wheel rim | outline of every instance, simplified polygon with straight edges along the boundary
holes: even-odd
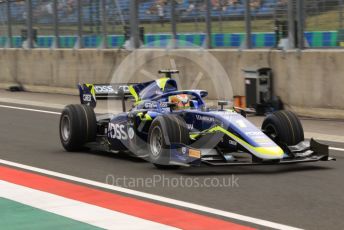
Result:
[[[60,130],[62,138],[64,141],[68,141],[70,137],[70,120],[68,116],[66,115],[65,115],[62,117]]]
[[[162,132],[160,127],[158,126],[157,126],[152,130],[152,134],[150,140],[150,146],[152,155],[156,158],[157,157],[160,155],[162,148]]]
[[[277,140],[278,138],[278,133],[276,129],[273,125],[267,125],[264,130],[265,130],[265,132],[268,136],[274,140]]]

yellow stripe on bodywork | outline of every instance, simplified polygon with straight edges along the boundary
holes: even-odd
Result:
[[[132,85],[129,86],[129,91],[134,98],[137,103],[140,99],[136,91]]]
[[[192,134],[191,133],[190,138],[194,139],[203,134],[208,133],[221,132],[227,135],[240,144],[254,153],[263,154],[261,155],[275,156],[279,158],[283,157],[284,152],[279,146],[265,147],[255,147],[251,145],[237,136],[225,129],[219,126],[215,126],[215,127],[209,129],[199,134]]]
[[[199,133],[195,134],[190,134],[189,137],[193,140],[194,140],[198,137],[204,133],[199,134]]]
[[[157,80],[156,81],[156,82],[159,87],[162,91],[164,91],[166,84],[169,79],[170,78],[161,78]]]
[[[147,112],[143,117],[143,112],[139,112],[137,115],[140,119],[142,121],[148,121],[152,120],[152,118]]]
[[[96,93],[95,92],[94,85],[92,84],[84,84],[89,88],[90,92],[95,99]]]
[[[156,83],[161,90],[164,91],[165,89],[166,84],[169,79],[170,78],[161,78],[156,80]],[[134,98],[136,102],[138,102],[142,99],[140,99],[138,94],[132,85],[129,86],[129,91]]]

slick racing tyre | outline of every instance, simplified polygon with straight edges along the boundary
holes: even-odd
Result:
[[[174,169],[179,168],[179,166],[173,165],[169,165],[170,155],[171,143],[189,144],[189,132],[186,124],[184,120],[180,117],[176,115],[168,115],[166,116],[159,116],[155,118],[150,127],[148,137],[149,159],[157,168],[162,169]]]
[[[304,140],[304,133],[302,125],[298,117],[293,113],[289,111],[282,110],[270,114],[267,116],[262,125],[262,130],[272,139],[277,143],[284,144],[290,146],[295,145],[299,143]]]
[[[86,143],[96,141],[96,117],[94,112],[92,108],[86,105],[81,105],[77,104],[75,105],[70,105],[66,106],[62,112],[60,119],[60,139],[63,146],[67,151],[78,151],[83,149]]]

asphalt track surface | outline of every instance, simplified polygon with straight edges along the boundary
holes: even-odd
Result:
[[[344,143],[329,143],[340,150],[331,150],[331,155],[338,159],[334,162],[322,162],[292,165],[235,167],[214,167],[186,168],[170,171],[159,171],[151,164],[138,159],[120,154],[93,152],[68,153],[61,147],[58,130],[59,115],[0,107],[0,147],[0,159],[19,163],[62,173],[105,183],[113,183],[115,178],[121,178],[115,185],[121,186],[136,190],[206,206],[222,210],[305,229],[344,229],[343,215],[344,211],[344,184],[343,180],[344,170],[343,155]],[[157,180],[155,185],[144,186],[140,183],[128,184],[132,178],[153,178]],[[228,182],[228,178],[235,179],[230,186],[209,186],[208,182],[213,179],[217,182]],[[267,228],[261,226],[234,220],[226,219],[233,222],[262,229]],[[6,104],[8,105],[59,112],[59,109],[52,109]],[[189,180],[201,182],[194,186],[180,185]],[[178,181],[179,185],[173,187],[172,180]],[[162,179],[166,182],[158,182],[158,178]]]

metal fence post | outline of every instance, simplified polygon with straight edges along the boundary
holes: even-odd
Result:
[[[88,9],[89,17],[88,22],[90,26],[90,32],[93,33],[94,31],[94,23],[93,10],[93,6],[94,0],[88,0]]]
[[[343,18],[344,20],[343,13],[343,9],[344,5],[343,4],[343,0],[339,0],[340,8],[339,16],[340,24],[340,29],[343,29],[344,25],[343,27]]]
[[[7,0],[6,3],[7,20],[7,46],[8,48],[12,48],[13,47],[12,40],[12,25],[11,10],[10,8],[11,0]]]
[[[139,43],[140,43],[139,39],[138,22],[138,5],[139,1],[133,0],[131,0],[130,3],[130,41],[131,47],[135,49],[138,48],[139,48]]]
[[[107,25],[108,23],[106,9],[106,0],[101,0],[101,4],[102,20],[102,43],[101,48],[105,49],[108,48],[107,37]]]
[[[78,30],[77,41],[75,45],[75,48],[78,49],[83,48],[83,30],[82,9],[81,0],[77,0],[77,9],[78,25]]]
[[[101,14],[100,16],[101,5],[101,1],[96,1],[95,4],[95,9],[96,13],[95,11],[96,21],[96,30],[97,34],[101,34],[102,32],[101,28],[100,27],[101,22],[100,18]]]
[[[304,49],[304,0],[298,0],[297,2],[297,6],[298,30],[298,48],[300,49]]]
[[[60,48],[59,33],[59,27],[58,10],[58,0],[53,0],[53,20],[54,38],[54,42],[52,48]]]
[[[211,0],[206,0],[206,38],[207,43],[206,45],[208,49],[211,49],[212,47],[212,40],[211,33],[212,35],[211,20],[211,8],[212,10],[211,4]]]
[[[32,37],[33,33],[32,24],[32,0],[26,0],[26,4],[27,26],[27,47],[28,49],[32,49],[34,47],[33,45],[33,41]]]
[[[251,15],[250,0],[245,0],[245,25],[246,37],[246,41],[245,48],[250,49],[252,48],[252,43],[251,39],[252,37],[251,20]]]
[[[288,43],[289,49],[294,49],[295,47],[295,21],[294,4],[294,0],[289,0],[288,3],[288,37],[289,45]]]
[[[171,4],[171,19],[172,35],[172,41],[173,45],[172,43],[173,48],[176,48],[177,46],[176,42],[177,38],[177,34],[176,19],[176,4],[175,0],[170,0],[172,1]]]

